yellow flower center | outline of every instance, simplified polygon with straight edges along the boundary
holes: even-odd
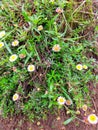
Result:
[[[3,46],[3,43],[0,43],[0,48],[4,47]]]
[[[16,41],[14,41],[14,45],[17,45],[18,42]]]
[[[14,95],[13,99],[15,99],[13,100],[17,99],[17,95]]]
[[[16,54],[12,54],[14,55],[11,55],[9,60],[12,62],[16,60],[18,56]]]
[[[11,58],[13,61],[16,57],[17,56],[12,56]]]
[[[79,69],[81,69],[81,66],[76,67]]]
[[[95,115],[91,115],[89,119],[92,121],[96,121],[97,119]]]
[[[56,46],[54,49],[54,50],[58,51],[59,49],[60,48]]]
[[[60,97],[59,102],[63,103],[65,101],[62,97],[61,99]]]
[[[35,68],[31,66],[30,65],[29,70],[33,70]]]
[[[76,66],[77,70],[82,70],[83,68],[84,67],[80,64],[79,64]]]

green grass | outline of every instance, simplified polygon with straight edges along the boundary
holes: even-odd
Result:
[[[2,116],[12,115],[22,113],[28,116],[32,121],[36,118],[46,118],[46,116],[49,112],[58,114],[56,113],[65,107],[66,110],[71,112],[72,116],[75,116],[76,111],[80,109],[85,104],[90,107],[90,102],[89,87],[88,83],[91,81],[96,82],[97,78],[93,71],[93,69],[97,67],[96,63],[93,65],[94,61],[94,57],[88,57],[87,54],[90,53],[97,55],[95,51],[94,45],[96,30],[96,28],[91,40],[88,38],[90,30],[86,31],[87,29],[91,27],[95,28],[95,23],[92,8],[92,1],[88,0],[81,2],[77,2],[73,0],[69,1],[61,0],[56,0],[53,2],[49,2],[49,0],[35,0],[30,3],[30,1],[26,0],[22,4],[22,1],[18,0],[3,0],[1,5],[0,14],[0,31],[4,31],[6,32],[5,36],[0,39],[1,42],[4,42],[4,46],[0,50],[0,58],[1,56],[0,65],[0,108],[2,111]],[[58,104],[57,99],[61,96],[68,100],[72,100],[72,106],[62,105],[62,106]],[[9,62],[9,57],[13,54],[17,54],[18,56],[17,60],[13,62]],[[35,65],[35,72],[28,72],[27,68],[29,64]],[[59,52],[54,52],[52,49],[55,44],[59,44],[61,48]],[[87,69],[77,70],[76,67],[79,64],[85,65],[88,67]],[[14,48],[11,44],[15,39],[19,41],[19,45]],[[16,102],[12,100],[13,96],[15,93],[19,94],[19,98]],[[62,13],[57,13],[56,10],[57,6],[64,10]],[[42,24],[43,28],[40,32],[38,27]],[[26,56],[23,58],[20,57],[21,54]],[[16,67],[16,71],[14,70]]]

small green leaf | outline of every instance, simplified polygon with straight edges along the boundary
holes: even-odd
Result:
[[[95,31],[98,31],[98,26],[96,26],[95,29]]]
[[[9,53],[12,54],[12,52],[9,46],[7,46],[9,45],[5,43],[5,46]]]
[[[53,84],[50,84],[50,90],[49,88],[50,92],[53,92],[54,87]]]
[[[67,98],[72,101],[72,100],[68,94],[68,93],[64,87],[61,87],[63,91],[63,92],[66,97]]]
[[[32,52],[29,54],[27,51],[26,54],[27,52],[27,57],[24,64],[26,65],[29,60],[32,56]]]
[[[68,124],[76,118],[74,117],[72,117],[70,118],[63,122],[65,123],[62,124],[67,125]]]

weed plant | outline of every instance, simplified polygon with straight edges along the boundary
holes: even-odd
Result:
[[[96,55],[94,46],[95,38],[94,31],[95,25],[94,16],[92,8],[92,0],[78,0],[80,1],[72,0],[24,0],[2,0],[2,3],[0,5],[0,65],[0,110],[2,116],[15,115],[21,113],[27,115],[31,120],[43,118],[45,119],[48,113],[54,113],[58,115],[61,109],[70,113],[72,117],[76,115],[77,110],[80,110],[85,103],[89,108],[91,105],[91,94],[89,90],[89,82],[93,82],[95,86],[95,83],[98,77],[94,74],[94,70],[97,66],[95,58],[93,57],[94,53]],[[90,29],[88,28],[93,28],[94,33],[91,37],[90,33]],[[69,105],[66,101],[70,101]],[[60,96],[63,99],[59,100]],[[15,53],[14,57],[10,57],[14,55]]]

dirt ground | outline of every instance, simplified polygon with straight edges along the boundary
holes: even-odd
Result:
[[[4,119],[0,117],[0,130],[98,130],[98,125],[92,125],[86,124],[78,120],[76,120],[65,126],[64,127],[63,123],[68,117],[68,115],[64,114],[66,113],[62,111],[60,117],[60,119],[57,119],[57,117],[52,115],[49,115],[47,120],[44,121],[42,120],[41,119],[40,124],[38,124],[38,122],[33,123],[27,120],[26,117],[25,117],[21,115],[16,116],[12,118],[10,118]],[[90,111],[96,110],[95,111],[96,115],[98,116],[98,85],[97,83],[96,88],[94,87],[92,83],[90,85],[90,90],[94,92],[94,95],[92,97],[92,103],[93,107]],[[93,0],[94,6],[94,13],[97,14],[98,14],[98,0]],[[96,15],[95,16],[98,20],[98,16]],[[97,43],[98,45],[98,39],[96,39]],[[98,74],[98,70],[96,73]],[[98,56],[97,59],[98,61]]]

